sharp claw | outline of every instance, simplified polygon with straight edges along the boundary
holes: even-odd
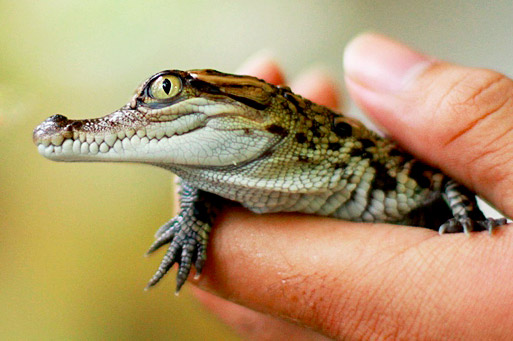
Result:
[[[472,231],[478,231],[487,230],[489,234],[492,234],[494,228],[500,226],[507,224],[507,219],[503,218],[498,219],[490,218],[480,221],[475,221],[470,218],[451,218],[445,223],[440,226],[439,230],[439,234],[448,233],[459,232],[463,232],[469,237]]]
[[[158,229],[154,236],[157,239],[164,233],[168,231],[171,228],[175,226],[177,222],[179,217],[177,216],[175,217],[164,224]]]
[[[439,235],[444,235],[442,234],[446,233],[448,225],[449,225],[449,222],[447,222],[445,223],[440,226],[438,231]]]
[[[158,237],[158,238],[150,247],[146,253],[146,257],[158,249],[165,244],[171,242],[174,237],[175,233],[174,229],[170,228]]]
[[[169,248],[160,265],[158,269],[154,275],[150,280],[147,287],[151,287],[158,283],[163,276],[168,272],[171,267],[175,264],[179,246],[173,243],[172,243]]]
[[[176,287],[175,294],[176,294],[180,291],[182,287],[185,283],[187,278],[190,271],[190,265],[188,268],[185,266],[180,266],[176,279]]]
[[[176,279],[176,292],[179,292],[181,288],[186,281],[190,272],[192,264],[191,260],[191,256],[194,252],[194,248],[195,248],[193,244],[186,244],[182,249],[179,268],[178,273]]]
[[[470,231],[471,233],[474,229],[473,222],[474,221],[469,218],[466,218],[459,220],[460,225],[461,224],[463,231],[464,232],[466,236],[470,236]]]

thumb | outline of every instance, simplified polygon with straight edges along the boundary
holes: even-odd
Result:
[[[423,55],[387,38],[374,34],[364,34],[354,39],[346,48],[344,62],[348,90],[357,103],[395,140],[405,149],[426,162],[435,166],[487,199],[506,215],[513,216],[513,81],[501,74],[493,71],[459,66],[443,62]]]

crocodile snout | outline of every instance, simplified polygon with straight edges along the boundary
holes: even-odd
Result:
[[[37,145],[51,140],[53,136],[62,135],[66,131],[71,131],[70,122],[67,117],[57,114],[50,117],[44,121],[35,128],[33,132],[33,142]]]

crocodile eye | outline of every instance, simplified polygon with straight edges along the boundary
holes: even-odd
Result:
[[[161,76],[154,80],[151,84],[149,90],[149,94],[152,98],[157,99],[168,99],[173,97],[178,94],[181,90],[181,81],[178,77],[170,75],[164,75],[166,76]]]

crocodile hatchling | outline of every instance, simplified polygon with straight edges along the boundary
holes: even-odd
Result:
[[[109,161],[145,163],[165,168],[179,176],[181,201],[179,214],[159,228],[149,254],[165,244],[170,244],[159,268],[147,286],[154,286],[175,263],[179,264],[177,276],[177,293],[185,282],[193,263],[199,276],[205,262],[207,243],[219,197],[230,199],[257,213],[280,212],[299,212],[364,222],[379,222],[423,226],[445,232],[468,232],[474,230],[490,230],[506,223],[506,219],[485,218],[478,207],[473,193],[436,169],[425,164],[401,150],[395,143],[372,132],[357,120],[344,116],[293,93],[288,87],[272,85],[256,77],[234,75],[211,70],[168,70],[153,75],[140,86],[128,104],[101,119],[71,120],[61,115],[51,116],[34,130],[33,139],[40,153],[49,159],[61,161]]]

